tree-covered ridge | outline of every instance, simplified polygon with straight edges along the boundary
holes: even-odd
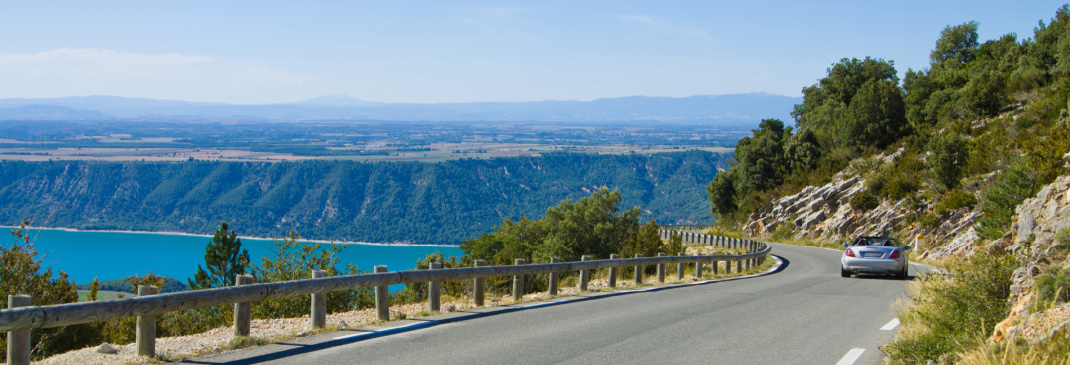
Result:
[[[648,155],[605,155],[565,154],[484,160],[467,159],[434,163],[398,162],[366,163],[338,161],[281,162],[275,163],[186,162],[180,163],[0,162],[0,221],[16,222],[29,218],[36,226],[186,232],[207,234],[223,220],[242,229],[245,236],[282,237],[292,228],[307,238],[375,242],[402,242],[455,244],[486,231],[507,217],[540,217],[548,205],[585,196],[602,185],[622,191],[622,207],[642,206],[644,219],[656,218],[661,222],[710,222],[708,202],[694,197],[702,195],[702,186],[727,165],[730,155],[690,151]]]
[[[880,201],[909,199],[911,206],[919,207],[918,219],[937,222],[947,209],[925,215],[926,202],[968,201],[961,189],[968,182],[986,213],[978,230],[990,237],[1003,233],[1009,223],[1008,209],[1033,193],[1028,186],[1017,186],[1032,178],[1039,187],[1065,172],[1061,158],[1070,145],[1069,112],[1070,76],[1070,7],[1063,5],[1049,23],[1041,21],[1032,38],[1019,41],[1014,33],[981,43],[977,34],[978,22],[949,26],[941,32],[930,55],[930,67],[920,70],[908,70],[900,83],[893,61],[869,58],[844,58],[827,69],[826,77],[803,89],[804,101],[793,110],[797,131],[778,120],[766,120],[736,147],[736,165],[726,174],[717,175],[707,187],[713,214],[723,218],[722,222],[741,221],[768,205],[772,198],[793,194],[806,186],[827,184],[834,174],[846,168],[852,160],[881,153],[895,156],[893,164],[866,173],[867,190],[856,203],[859,208],[874,206]],[[994,198],[1014,189],[1015,202]]]

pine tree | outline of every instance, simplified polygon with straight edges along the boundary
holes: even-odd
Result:
[[[89,292],[87,296],[88,301],[97,301],[98,297],[98,293],[100,286],[98,277],[94,277],[94,279],[91,284]]]
[[[241,242],[234,231],[230,230],[229,237],[227,233],[228,227],[227,222],[222,222],[220,227],[206,247],[206,252],[204,258],[207,271],[198,264],[198,270],[193,279],[188,279],[188,283],[191,289],[203,289],[228,286],[232,286],[236,275],[245,273],[250,263],[248,251],[241,248]]]

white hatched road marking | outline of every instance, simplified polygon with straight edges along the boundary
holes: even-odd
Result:
[[[853,348],[846,354],[844,356],[840,361],[835,364],[837,365],[853,365],[856,360],[861,356],[865,349],[861,348]]]
[[[898,327],[899,323],[900,325],[900,320],[897,318],[895,318],[879,329],[882,330],[887,331],[891,331]]]

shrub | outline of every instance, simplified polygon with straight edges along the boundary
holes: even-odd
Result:
[[[775,240],[780,241],[792,236],[795,229],[794,222],[787,222],[777,227],[774,232],[771,233],[771,238]]]
[[[1006,303],[1010,293],[1011,277],[1014,267],[1014,258],[1006,255],[997,256],[983,251],[962,262],[954,263],[950,266],[951,277],[933,275],[921,277],[918,283],[911,285],[911,307],[900,311],[899,317],[903,324],[896,339],[884,349],[894,364],[923,364],[930,360],[936,361],[946,354],[950,354],[973,348],[984,343],[984,339],[991,335],[994,326],[1006,317],[1008,310]]]
[[[345,247],[332,244],[326,248],[317,243],[299,243],[301,237],[291,231],[288,237],[273,240],[276,246],[270,257],[264,256],[260,265],[252,264],[252,273],[257,282],[270,282],[309,279],[313,270],[325,270],[328,276],[351,275],[361,273],[354,264],[348,264],[340,271],[336,266],[341,261],[337,256]],[[311,304],[310,296],[299,296],[264,300],[253,305],[252,313],[255,318],[278,318],[299,317],[307,314]],[[371,306],[372,302],[371,289],[361,288],[345,291],[331,292],[327,294],[326,304],[328,313],[343,311]]]
[[[920,179],[915,176],[901,176],[893,179],[885,185],[883,192],[891,199],[897,201],[912,195],[918,191],[920,187]]]
[[[940,226],[941,220],[939,217],[932,213],[928,213],[918,217],[918,221],[921,226],[927,229],[934,229]]]
[[[1021,162],[1009,166],[1001,173],[997,173],[990,186],[982,192],[983,199],[981,203],[981,208],[984,214],[979,220],[976,230],[982,238],[997,239],[1002,236],[1010,227],[1011,220],[1015,212],[1015,208],[1025,199],[1033,196],[1036,190],[1035,174]]]
[[[450,256],[447,260],[443,253],[437,252],[426,255],[424,258],[417,260],[414,270],[426,270],[430,268],[430,264],[434,262],[442,263],[442,269],[458,268],[468,266],[464,264],[455,256]],[[459,298],[464,296],[472,290],[470,280],[463,281],[459,280],[442,282],[441,288],[443,295]],[[428,283],[424,282],[418,282],[416,283],[407,283],[403,293],[398,293],[406,300],[413,302],[427,299]]]
[[[78,296],[74,281],[68,280],[67,274],[59,270],[54,277],[51,267],[41,268],[43,254],[40,258],[31,238],[25,231],[29,225],[28,221],[11,230],[12,240],[9,246],[0,245],[0,293],[3,299],[0,303],[0,309],[7,309],[7,295],[29,294],[33,305],[49,305],[78,302]],[[96,324],[91,323],[57,328],[35,329],[31,331],[30,339],[32,346],[31,358],[37,359],[99,343],[99,336]],[[6,337],[0,340],[0,356],[6,357]]]
[[[1035,286],[1038,294],[1038,299],[1042,302],[1066,302],[1070,301],[1070,268],[1060,270],[1056,275],[1047,274],[1041,275],[1037,278]]]
[[[945,196],[943,200],[934,207],[934,212],[941,217],[951,211],[966,207],[971,207],[977,204],[978,199],[972,194],[957,188],[948,192]]]
[[[876,208],[879,204],[877,197],[871,192],[869,190],[865,190],[852,196],[849,202],[852,208],[856,210],[868,210]]]

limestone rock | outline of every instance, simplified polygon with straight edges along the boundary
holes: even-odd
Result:
[[[107,343],[102,343],[96,350],[96,352],[104,354],[116,354],[120,351],[119,350],[118,348],[112,345]]]

